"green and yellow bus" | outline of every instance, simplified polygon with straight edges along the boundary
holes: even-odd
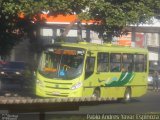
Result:
[[[48,46],[43,50],[40,59],[38,69],[36,75],[36,95],[42,97],[99,97],[108,98],[123,99],[129,101],[133,97],[139,97],[145,94],[147,90],[148,66],[148,51],[145,49],[120,46],[107,44],[102,45],[90,43],[83,42],[81,43],[59,43]]]

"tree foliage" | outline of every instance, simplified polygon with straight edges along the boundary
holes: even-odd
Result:
[[[39,21],[38,22],[39,17],[38,14],[42,13],[42,11],[47,11],[49,10],[51,15],[62,14],[66,14],[68,13],[73,14],[72,8],[75,9],[77,8],[73,5],[73,6],[70,4],[71,2],[67,0],[0,0],[0,56],[2,56],[8,54],[13,47],[17,42],[21,41],[23,36],[27,33],[31,33],[34,27],[35,28],[36,26],[37,25],[32,23],[33,19],[37,18],[37,24]],[[19,17],[22,16],[23,18],[23,15],[26,16],[22,19]],[[29,36],[33,38],[34,37],[30,34],[32,36]]]
[[[109,40],[106,38],[109,38],[113,36],[118,36],[124,33],[123,28],[129,25],[134,24],[138,25],[139,24],[148,22],[150,19],[150,18],[159,16],[160,12],[160,1],[158,0],[89,0],[88,6],[88,11],[82,13],[83,18],[94,19],[98,21],[101,21],[100,24],[96,24],[93,26],[92,26],[94,30],[98,32],[101,37],[105,39],[103,40]]]
[[[12,47],[19,41],[20,41],[25,32],[31,32],[33,27],[36,27],[32,23],[33,16],[39,18],[35,15],[37,15],[43,11],[49,11],[49,15],[64,14],[78,14],[80,19],[85,19],[87,20],[92,19],[96,21],[92,26],[87,26],[99,33],[99,36],[103,38],[104,40],[108,41],[110,37],[114,36],[118,36],[124,33],[123,28],[131,24],[135,24],[137,25],[141,23],[145,23],[150,20],[153,16],[159,19],[160,9],[160,0],[0,0],[0,55],[3,55],[9,52]],[[19,16],[22,12],[25,16],[25,19],[20,19]]]

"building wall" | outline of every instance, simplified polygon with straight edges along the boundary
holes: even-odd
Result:
[[[65,28],[65,26],[58,27],[60,28],[53,26],[55,25],[50,25],[52,26],[46,27],[45,26],[40,28],[40,34],[39,38],[42,40],[40,40],[42,44],[47,44],[51,43],[49,44],[53,43],[53,41],[57,38],[55,37],[61,36],[62,32],[61,34],[61,30],[64,30]],[[81,34],[81,38],[85,41],[90,41],[90,42],[102,44],[102,42],[103,44],[102,39],[99,38],[97,33],[93,31],[90,31],[90,29],[88,33],[86,29],[82,29]],[[77,27],[73,27],[75,28],[70,29],[67,34],[66,37],[66,42],[77,42],[78,36],[78,32]]]
[[[135,46],[137,47],[141,47],[148,48],[149,50],[149,60],[154,63],[157,62],[157,64],[160,60],[159,47],[159,42],[160,40],[159,33],[144,33],[142,32],[144,31],[135,33]],[[39,43],[44,45],[53,43],[56,37],[61,35],[61,29],[65,29],[67,25],[51,25],[53,24],[45,26],[40,27],[40,28],[37,32]],[[26,39],[22,41],[22,42],[15,46],[13,50],[11,55],[10,60],[15,61],[24,61],[29,62],[33,61],[34,56],[30,50],[29,48],[29,44],[30,44],[28,39]],[[93,43],[103,44],[103,41],[99,38],[97,33],[93,31],[84,29],[84,27],[83,26],[82,32],[82,36],[81,36],[85,41],[89,41]],[[67,42],[77,42],[78,33],[77,26],[73,26],[67,35]],[[121,41],[125,41],[124,44],[129,43],[129,45],[131,45],[132,39],[132,33],[129,33],[129,34],[125,36],[121,36],[120,38],[114,38],[114,42]]]

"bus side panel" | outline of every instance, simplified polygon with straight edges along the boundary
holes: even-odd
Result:
[[[117,98],[122,97],[124,96],[125,86],[123,85],[124,86],[112,85],[114,86],[110,85],[112,86],[109,85],[111,82],[118,81],[119,77],[120,79],[121,73],[122,72],[115,72],[113,73],[109,72],[110,73],[105,72],[107,73],[103,72],[104,73],[100,72],[101,73],[97,75],[99,75],[98,77],[100,86],[104,86],[105,87],[101,87],[101,97],[108,98],[113,98],[111,97]]]
[[[132,86],[131,90],[132,88],[132,97],[139,97],[143,95],[147,92],[147,86]]]
[[[124,96],[125,88],[126,87],[101,87],[101,97],[108,98],[122,98]]]
[[[120,75],[116,73],[112,74],[105,75],[108,76],[111,78],[116,78],[115,76],[117,76],[117,79],[120,79],[115,81],[118,83],[117,84],[113,84],[108,86],[103,85],[106,87],[101,87],[101,97],[105,97],[109,98],[107,97],[123,98],[124,96],[125,91],[127,87],[131,88],[131,96],[134,97],[138,97],[144,95],[147,91],[147,74],[145,73],[133,73],[131,78],[129,78],[127,83],[122,85],[121,84],[120,80],[121,82]],[[101,79],[106,79],[108,78],[103,78],[102,76],[104,75],[102,74],[101,73],[102,77],[101,75],[102,78]]]
[[[94,89],[93,87],[84,87],[83,91],[83,95],[81,96],[86,97],[91,97],[93,93]]]
[[[143,86],[147,86],[147,73],[142,72],[140,73],[135,73],[133,80],[132,79],[128,85],[136,85]]]
[[[131,86],[131,89],[132,97],[139,97],[143,95],[147,92],[147,75],[144,71],[143,73],[135,73],[135,75],[132,81],[128,84],[126,85]]]

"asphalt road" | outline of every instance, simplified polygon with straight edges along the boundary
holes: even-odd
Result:
[[[137,114],[146,113],[160,113],[160,90],[158,93],[156,90],[156,92],[152,90],[148,90],[147,94],[139,98],[134,99],[129,103],[123,103],[115,101],[111,102],[107,102],[100,104],[96,104],[81,106],[80,107],[78,111],[73,111],[57,112],[53,112],[51,113],[62,114],[60,113],[69,114],[100,114],[104,113],[109,114],[119,114],[123,113],[128,114],[134,114],[139,113]]]
[[[58,112],[54,112],[46,113],[46,117],[45,115],[46,120],[51,120],[58,119],[63,120],[67,119],[72,120],[76,119],[81,120],[81,119],[86,120],[116,120],[120,119],[125,120],[146,120],[144,119],[151,120],[159,120],[160,118],[160,90],[159,92],[151,90],[148,90],[147,94],[139,98],[133,99],[131,102],[126,104],[115,101],[113,102],[107,102],[99,104],[95,104],[82,106],[81,105],[78,111],[70,111]],[[151,115],[154,114],[156,115]]]
[[[85,119],[89,119],[91,118],[96,120],[100,118],[99,117],[103,117],[102,116],[102,114],[110,115],[114,115],[119,114],[119,115],[138,114],[149,114],[154,113],[159,114],[159,118],[158,116],[157,119],[160,119],[160,90],[159,92],[150,90],[148,90],[147,94],[139,98],[134,99],[129,103],[126,104],[115,101],[109,102],[91,104],[87,104],[79,107],[79,110],[71,111],[65,111],[49,112],[45,112],[45,115],[43,114],[42,113],[40,118],[39,114],[40,115],[39,113],[32,113],[18,114],[14,113],[15,116],[12,117],[18,117],[18,120],[29,120],[27,119],[34,120],[55,120],[59,119],[60,120],[64,120],[68,119],[69,120],[73,120],[77,119],[78,120]],[[98,116],[92,116],[92,115],[96,115]],[[117,118],[115,118],[115,120],[119,119]],[[98,117],[99,114],[100,116]],[[130,119],[132,119],[131,117]],[[17,120],[16,118],[15,120]],[[114,120],[113,118],[112,120]],[[16,116],[17,115],[19,116]],[[80,117],[77,117],[78,116]]]

